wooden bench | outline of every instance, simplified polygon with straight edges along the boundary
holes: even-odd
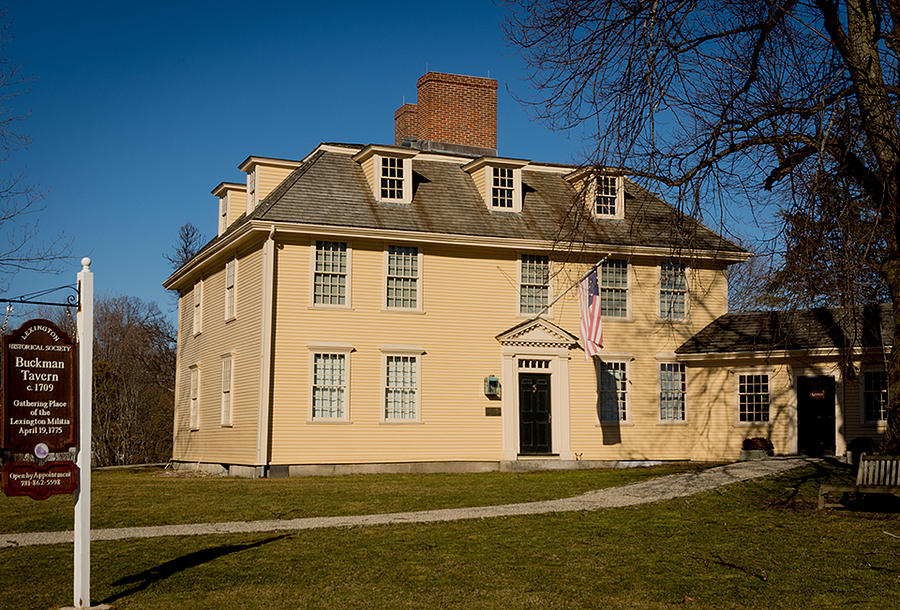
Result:
[[[858,471],[856,485],[836,485],[822,484],[819,491],[818,504],[819,509],[843,506],[840,501],[828,501],[828,493],[841,494],[841,500],[844,494],[855,493],[891,494],[900,497],[900,456],[868,456],[864,454],[861,457]]]

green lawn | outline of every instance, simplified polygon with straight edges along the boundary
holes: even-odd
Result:
[[[900,607],[900,537],[900,516],[876,512],[814,511],[818,483],[848,476],[840,466],[807,466],[781,476],[738,484],[687,498],[629,508],[445,523],[302,531],[298,533],[191,537],[94,543],[92,601],[111,603],[117,608],[281,608],[408,607],[521,608],[668,607],[674,605],[710,608]],[[71,602],[71,545],[0,549],[1,606],[13,608],[54,608]],[[523,485],[554,486],[569,493],[582,473],[543,473],[532,480],[530,475],[497,475]],[[411,494],[433,499],[430,475],[402,478]],[[324,489],[331,483],[351,490],[377,482],[347,482],[356,476],[297,481]],[[215,510],[199,490],[193,501]],[[485,476],[484,488],[506,488]],[[478,496],[464,504],[483,504]],[[454,475],[479,481],[481,476]]]
[[[353,475],[330,477],[302,477],[287,479],[258,479],[175,477],[158,469],[144,470],[107,470],[94,472],[92,479],[92,526],[98,528],[265,519],[280,519],[377,513],[497,504],[561,498],[596,489],[624,484],[666,474],[698,470],[709,466],[680,463],[647,468],[606,469],[521,473],[493,473],[394,475]],[[23,497],[10,498],[0,494],[0,533],[73,529],[73,496],[54,496],[42,502]]]

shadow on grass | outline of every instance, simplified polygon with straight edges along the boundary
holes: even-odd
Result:
[[[134,575],[124,577],[114,582],[113,586],[134,585],[109,597],[97,603],[110,604],[123,598],[145,590],[150,586],[184,570],[201,565],[227,555],[261,546],[290,536],[290,534],[283,534],[249,544],[236,544],[219,546],[196,551],[168,561]]]

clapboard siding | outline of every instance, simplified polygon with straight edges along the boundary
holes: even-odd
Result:
[[[208,268],[212,271],[203,281],[203,315],[202,332],[196,336],[192,335],[193,292],[189,291],[180,298],[180,345],[173,456],[175,460],[251,464],[255,461],[259,396],[259,375],[262,310],[262,255],[259,247],[238,253],[236,288],[236,319],[225,322],[225,288],[224,269],[227,258]],[[230,352],[233,358],[232,427],[221,426],[221,410],[222,356]],[[200,388],[199,429],[190,431],[189,413],[191,367],[195,365],[200,369]]]
[[[485,416],[485,407],[500,406],[483,395],[483,377],[501,372],[501,352],[495,336],[528,318],[518,314],[519,252],[499,249],[418,244],[423,254],[422,313],[384,311],[385,241],[360,239],[347,242],[351,248],[351,309],[325,309],[310,306],[311,240],[285,240],[278,247],[272,422],[272,463],[324,463],[454,460],[497,460],[502,458],[502,418]],[[585,362],[581,351],[572,351],[570,378],[572,449],[584,459],[689,458],[697,429],[690,417],[687,424],[658,424],[657,354],[673,352],[684,340],[725,310],[723,276],[720,269],[691,269],[691,298],[702,295],[704,306],[692,304],[689,323],[660,322],[658,314],[658,281],[657,260],[632,260],[632,319],[604,322],[605,350],[632,354],[632,425],[622,428],[623,443],[606,444],[596,415],[596,380],[592,362]],[[350,362],[349,423],[310,422],[310,356],[309,343],[338,342],[353,345]],[[382,422],[383,397],[383,346],[396,344],[422,347],[421,423],[399,424]],[[577,335],[580,320],[576,289],[553,306],[552,320]],[[587,268],[587,264],[563,264],[565,253],[554,255],[554,291],[563,291]]]

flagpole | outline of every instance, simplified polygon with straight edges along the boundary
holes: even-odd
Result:
[[[531,318],[532,320],[537,319],[547,311],[558,301],[573,288],[579,284],[583,280],[598,267],[604,263],[608,259],[610,255],[604,255],[597,263],[592,266],[581,276],[577,280],[571,284],[561,293]]]

